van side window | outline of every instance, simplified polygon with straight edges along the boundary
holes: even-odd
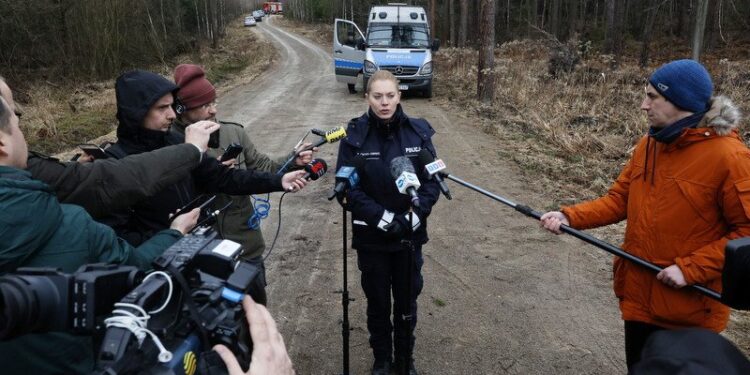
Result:
[[[337,37],[340,43],[349,47],[356,48],[357,44],[357,39],[356,32],[353,26],[349,24],[343,23],[338,25],[338,33]]]

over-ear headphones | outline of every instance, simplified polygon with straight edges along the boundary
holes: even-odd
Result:
[[[173,109],[177,116],[181,115],[186,112],[187,109],[183,102],[182,102],[178,96],[174,97],[173,105]]]

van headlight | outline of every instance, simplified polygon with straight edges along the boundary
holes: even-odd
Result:
[[[433,69],[433,65],[432,62],[427,62],[429,63],[424,64],[421,69],[421,74],[424,75],[432,74]]]
[[[365,60],[364,67],[364,71],[371,74],[376,72],[378,70],[376,65],[372,62],[367,60]]]

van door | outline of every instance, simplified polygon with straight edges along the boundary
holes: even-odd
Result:
[[[354,85],[357,81],[358,76],[362,71],[366,51],[358,49],[358,45],[365,42],[364,36],[356,24],[350,21],[336,18],[333,36],[333,53],[336,81]]]

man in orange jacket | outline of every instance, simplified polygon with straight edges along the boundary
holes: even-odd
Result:
[[[650,77],[641,107],[647,114],[650,127],[648,134],[639,141],[631,158],[605,196],[541,215],[541,226],[559,235],[561,223],[579,229],[599,227],[627,219],[623,250],[665,268],[657,274],[619,258],[614,261],[614,293],[618,297],[625,329],[626,362],[629,368],[639,360],[645,340],[655,331],[685,327],[703,327],[719,333],[726,328],[730,308],[690,290],[679,290],[687,285],[701,284],[720,291],[725,246],[728,240],[750,236],[750,153],[737,132],[740,113],[730,100],[722,96],[713,97],[713,87],[710,75],[702,65],[692,60],[677,60],[658,68]]]

